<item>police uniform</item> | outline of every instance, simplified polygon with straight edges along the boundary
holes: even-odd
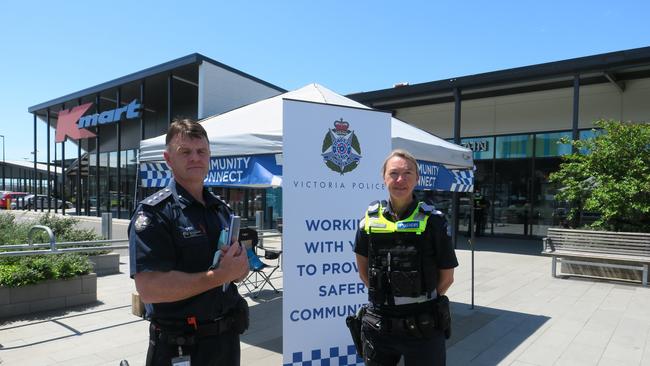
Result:
[[[151,271],[164,272],[175,270],[190,273],[205,272],[210,267],[217,248],[221,231],[229,226],[230,209],[225,203],[204,189],[203,193],[204,205],[194,199],[183,187],[172,180],[167,187],[142,201],[134,212],[129,228],[130,258],[130,273],[132,278],[138,273]],[[147,365],[171,365],[172,358],[190,355],[192,365],[239,365],[240,356],[239,335],[246,325],[242,319],[248,315],[245,300],[238,294],[236,285],[231,285],[225,290],[220,286],[186,299],[174,302],[146,304],[146,317],[150,322],[150,342],[147,358]]]
[[[446,220],[442,214],[431,206],[414,199],[403,217],[398,218],[387,201],[375,201],[369,206],[356,234],[354,253],[368,258],[368,289],[369,305],[362,322],[363,357],[366,365],[396,365],[400,358],[404,356],[405,365],[445,365],[445,330],[449,331],[449,313],[444,314],[439,309],[444,305],[448,311],[448,300],[444,297],[437,297],[438,270],[455,268],[458,264],[447,230]]]

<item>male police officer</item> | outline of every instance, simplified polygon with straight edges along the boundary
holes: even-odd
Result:
[[[432,207],[414,199],[413,192],[418,180],[417,162],[411,154],[403,150],[395,150],[386,158],[383,168],[383,177],[390,196],[390,201],[375,201],[368,208],[358,230],[354,247],[360,277],[368,288],[369,306],[362,320],[362,347],[365,364],[371,366],[382,366],[395,365],[403,355],[405,365],[445,365],[445,338],[450,332],[450,320],[448,299],[444,295],[453,282],[454,269],[458,263],[447,233],[444,216]]]
[[[226,287],[222,285],[241,279],[249,272],[246,253],[237,242],[222,249],[217,249],[222,231],[229,225],[230,210],[227,205],[205,189],[203,183],[209,168],[210,151],[206,132],[200,124],[187,120],[171,123],[167,135],[164,157],[173,174],[173,179],[167,187],[142,201],[136,210],[129,227],[131,274],[142,300],[146,305],[146,317],[151,321],[147,365],[189,365],[188,361],[195,365],[240,365],[239,336],[248,325],[248,307],[234,285]],[[221,259],[215,269],[212,262],[217,250],[222,250]]]

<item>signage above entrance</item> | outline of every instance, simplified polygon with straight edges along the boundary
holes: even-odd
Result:
[[[487,140],[476,140],[472,141],[463,142],[459,145],[470,149],[474,152],[484,152],[489,151],[489,141]]]
[[[118,122],[123,119],[130,119],[139,118],[141,114],[140,105],[135,98],[133,101],[126,106],[90,115],[84,116],[79,119],[78,128],[82,128],[93,127],[98,125],[107,124]],[[126,118],[123,117],[124,114]]]
[[[76,140],[87,138],[95,137],[96,135],[85,128],[106,124],[115,123],[123,119],[132,119],[140,117],[142,105],[135,99],[124,107],[84,116],[83,115],[93,104],[92,102],[77,106],[70,109],[60,111],[58,117],[55,142],[59,143],[64,141],[66,137]]]

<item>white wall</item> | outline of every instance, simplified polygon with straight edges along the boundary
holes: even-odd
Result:
[[[572,126],[573,106],[573,88],[536,92],[475,100],[463,101],[461,105],[461,137],[473,136],[496,135],[541,131],[570,130]],[[580,87],[579,128],[590,128],[597,119],[613,119],[627,121],[650,121],[650,78],[626,82],[626,90],[622,92],[610,83]],[[396,117],[425,130],[444,138],[453,138],[454,103],[441,104],[398,109]]]
[[[199,119],[228,111],[241,106],[245,105],[280,94],[280,92],[265,85],[205,61],[199,67],[199,92],[198,115]]]

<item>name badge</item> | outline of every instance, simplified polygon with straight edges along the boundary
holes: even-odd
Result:
[[[397,229],[414,229],[419,228],[420,222],[418,221],[408,221],[404,222],[398,222],[397,225]]]
[[[202,236],[205,234],[202,231],[197,229],[192,226],[188,226],[190,227],[181,227],[179,228],[182,234],[183,238],[190,238]]]

